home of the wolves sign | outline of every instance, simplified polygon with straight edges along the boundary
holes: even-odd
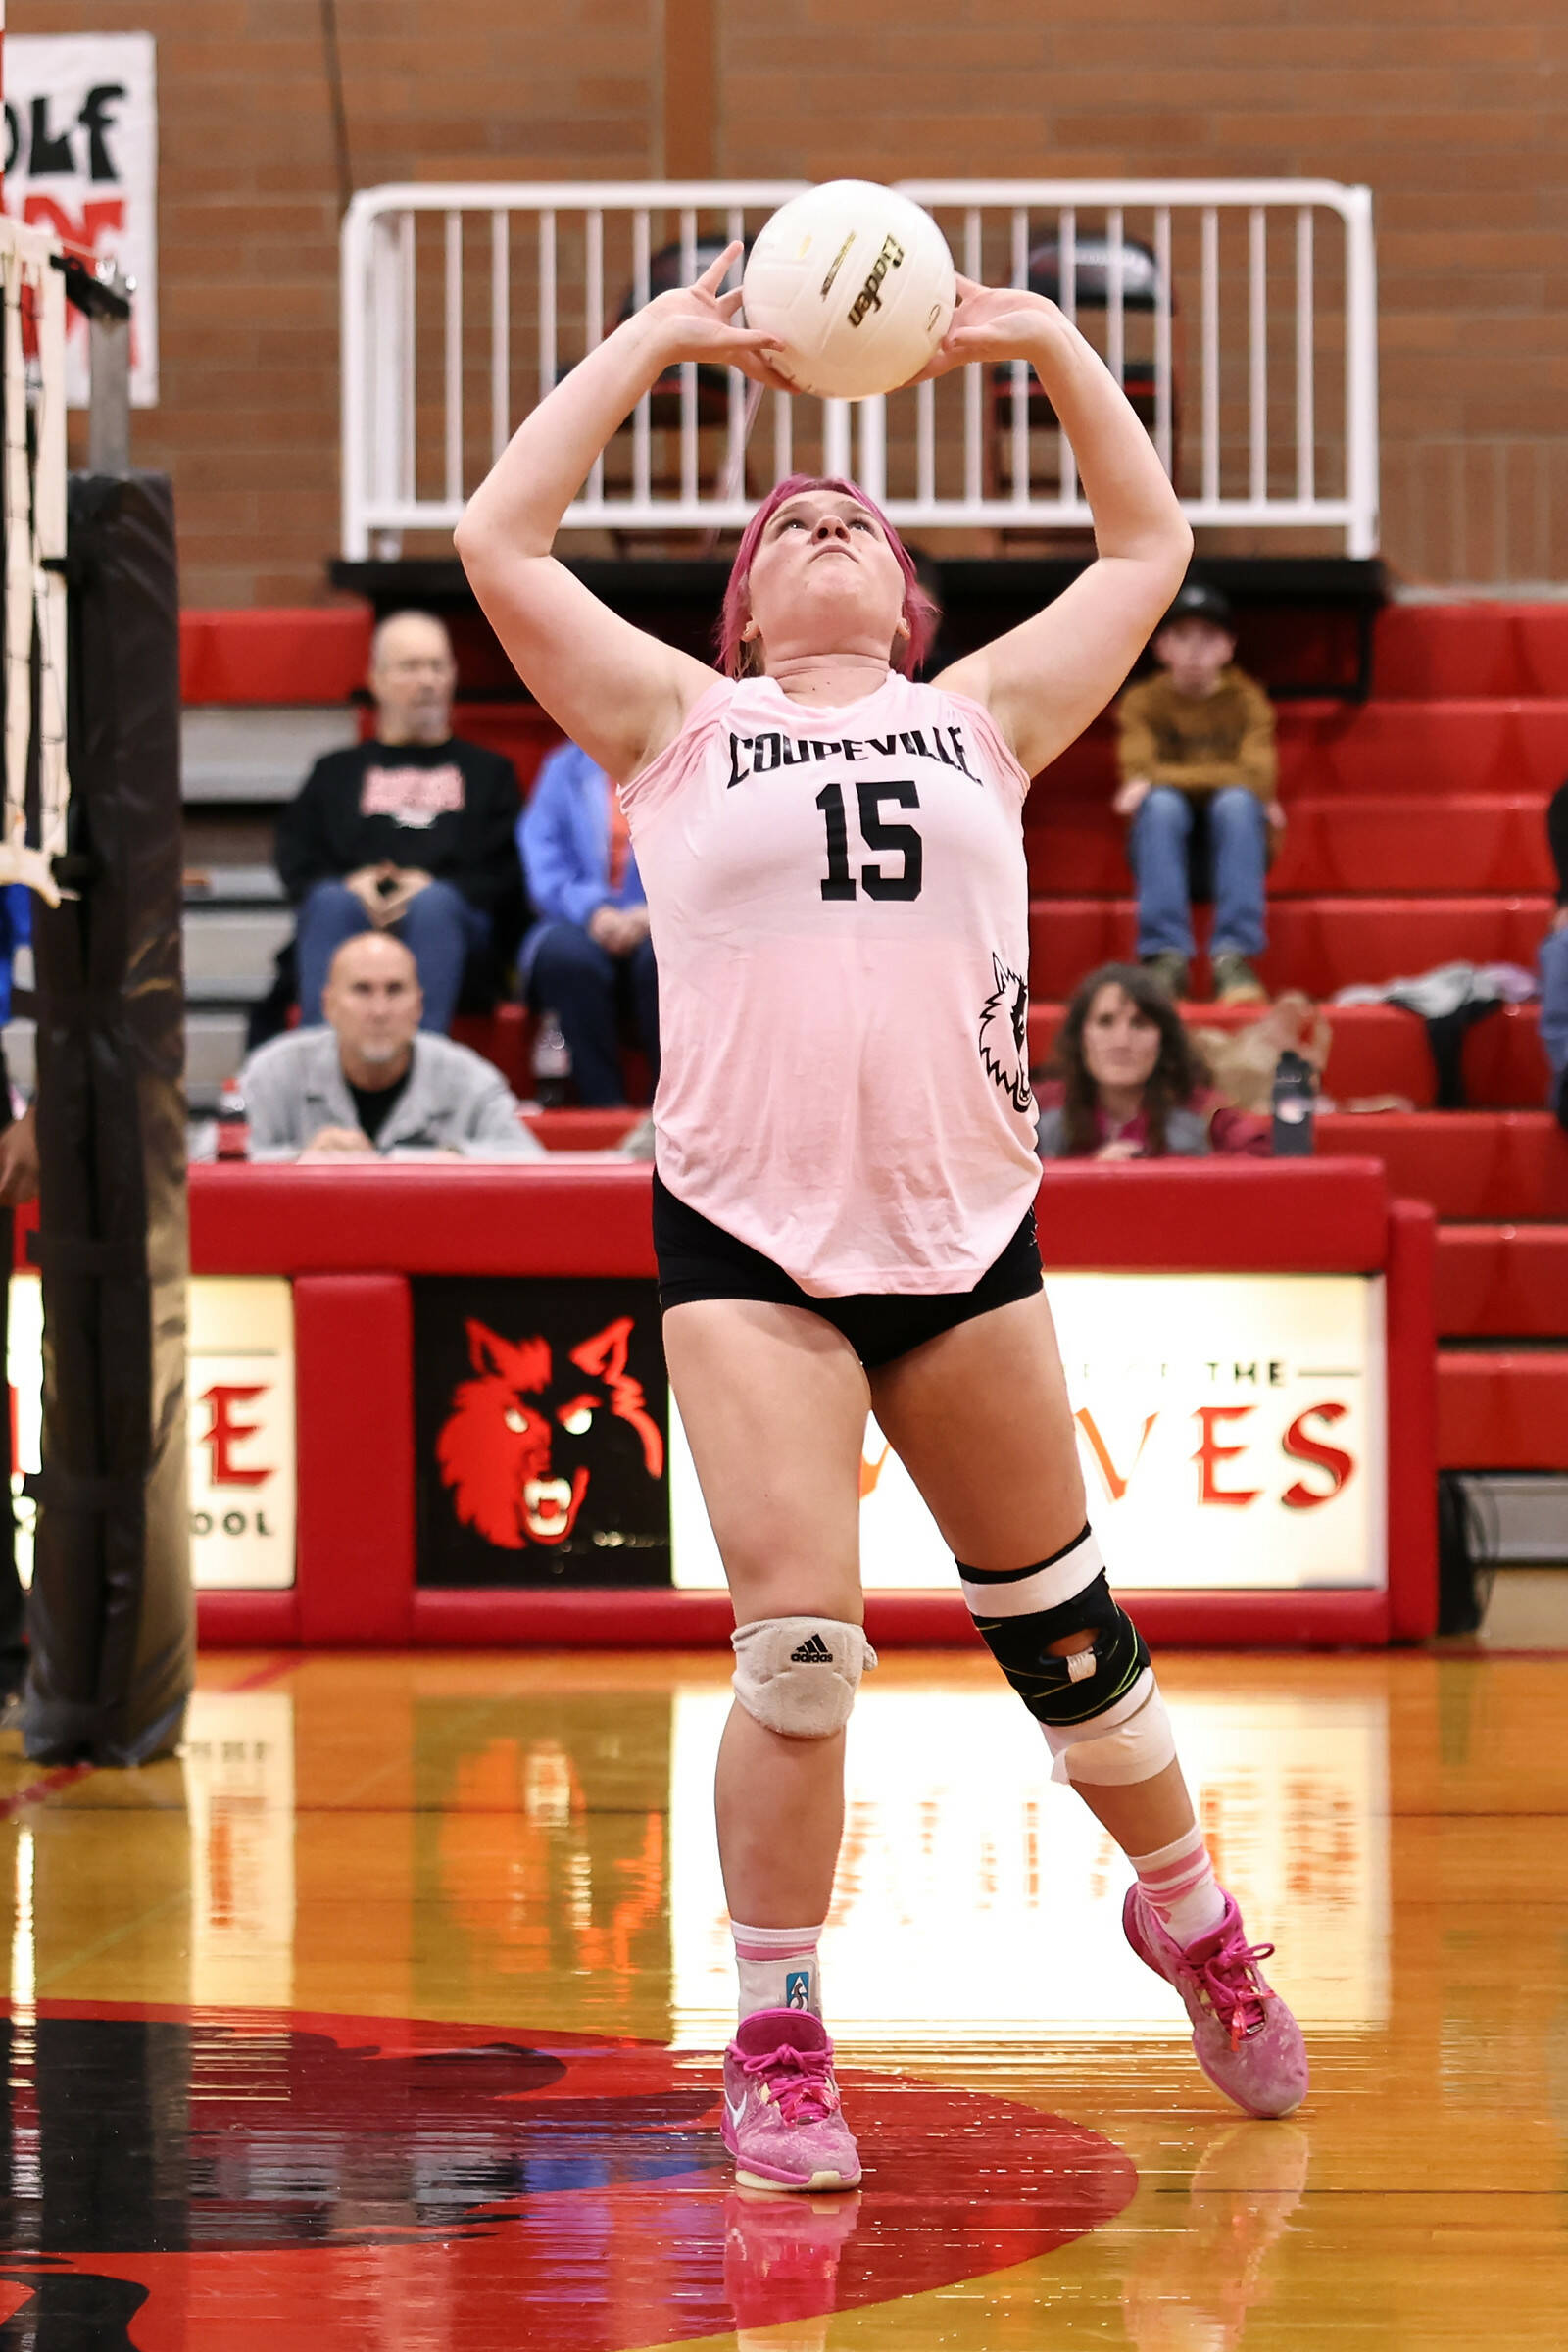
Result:
[[[91,264],[111,258],[134,283],[131,386],[133,405],[151,407],[158,401],[157,254],[157,113],[155,41],[146,33],[29,35],[6,34],[4,53],[4,209],[15,218],[49,230]],[[86,321],[71,314],[67,396],[71,406],[85,407],[88,395]]]
[[[1089,1507],[1113,1578],[1131,1588],[1176,1592],[1378,1588],[1387,1580],[1383,1281],[1337,1274],[1110,1273],[1071,1271],[1046,1276],[1076,1423]],[[871,1421],[861,1462],[861,1564],[867,1590],[951,1589],[954,1563],[912,1483]],[[679,1421],[673,1426],[670,1467],[675,1584],[690,1589],[715,1588],[723,1579]]]

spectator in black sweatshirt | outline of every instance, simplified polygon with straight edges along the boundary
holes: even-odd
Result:
[[[368,681],[378,715],[373,739],[321,758],[278,822],[274,860],[286,891],[298,908],[297,956],[302,1024],[320,1024],[322,989],[333,955],[343,940],[369,928],[391,932],[408,944],[417,963],[425,1030],[448,1031],[468,960],[494,944],[496,921],[516,907],[521,884],[513,835],[520,799],[515,771],[506,757],[453,737],[450,718],[457,671],[446,628],[428,614],[408,611],[381,621],[372,642]]]

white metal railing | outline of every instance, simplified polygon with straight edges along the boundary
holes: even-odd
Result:
[[[1378,549],[1377,309],[1370,190],[1327,181],[903,181],[942,223],[960,270],[994,283],[1026,284],[1032,261],[1136,400],[1194,525],[1339,537],[1347,555],[1369,557]],[[750,234],[804,182],[387,185],[356,196],[342,229],[342,543],[349,559],[399,552],[405,531],[450,530],[522,414],[660,282],[661,266],[694,277],[700,245]],[[764,491],[794,467],[856,475],[903,528],[1072,529],[1091,521],[1065,440],[1024,367],[970,368],[915,389],[855,404],[760,393],[736,371],[685,365],[636,410],[572,502],[564,527],[634,533],[737,529]]]

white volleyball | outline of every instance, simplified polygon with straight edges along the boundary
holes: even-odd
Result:
[[[746,264],[743,280],[745,322],[777,335],[783,347],[772,363],[801,393],[862,399],[905,384],[928,363],[948,329],[956,303],[955,268],[945,238],[932,217],[910,199],[877,183],[843,178],[818,185],[784,204],[759,232]]]

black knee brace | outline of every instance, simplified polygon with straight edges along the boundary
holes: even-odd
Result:
[[[1055,1559],[1024,1570],[999,1574],[960,1565],[974,1622],[1004,1675],[1036,1720],[1054,1727],[1073,1726],[1099,1716],[1124,1696],[1151,1662],[1142,1636],[1111,1593],[1102,1567],[1081,1591],[1063,1602],[1029,1614],[998,1614],[975,1606],[976,1589],[993,1589],[1000,1594],[1064,1558],[1059,1553]],[[1054,1655],[1051,1643],[1086,1631],[1094,1636],[1092,1646],[1074,1655]]]

